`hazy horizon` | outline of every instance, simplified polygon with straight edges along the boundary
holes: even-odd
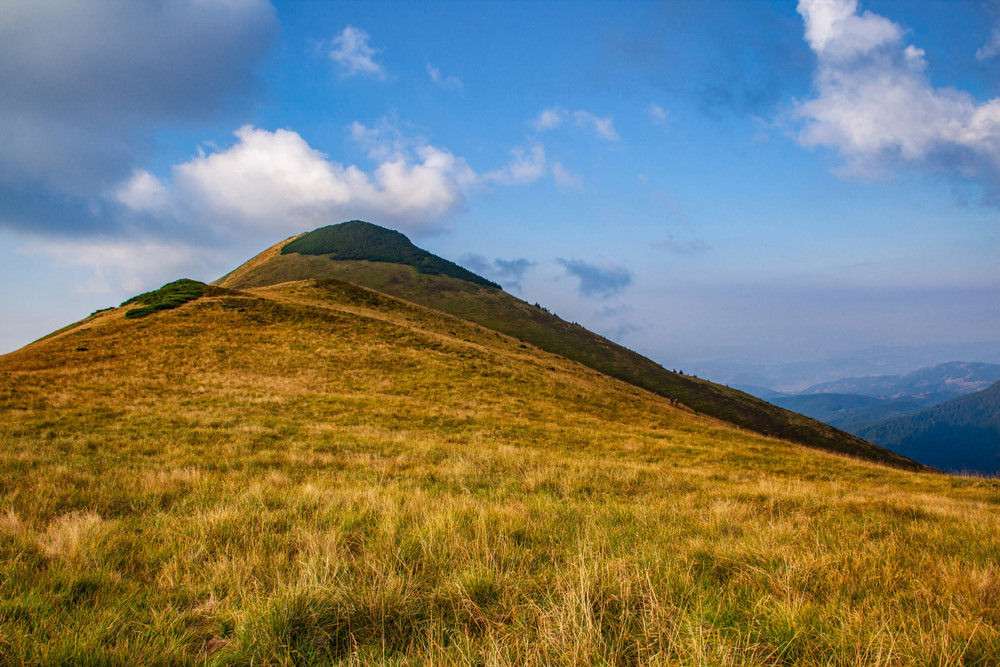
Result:
[[[400,230],[418,245],[497,281],[511,292],[673,367],[737,369],[832,359],[878,347],[913,349],[912,364],[929,348],[996,342],[1000,313],[1000,12],[977,1],[927,5],[893,1],[805,0],[799,2],[533,3],[383,2],[297,3],[248,1],[119,6],[17,1],[0,5],[0,271],[0,353],[9,352],[94,311],[183,276],[210,282],[283,237],[356,217]]]

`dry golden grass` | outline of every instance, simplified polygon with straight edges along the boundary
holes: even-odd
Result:
[[[656,396],[479,327],[402,302],[297,283],[258,290],[249,296],[204,299],[136,321],[113,312],[0,359],[0,664],[927,665],[1000,665],[1000,482],[903,472],[756,436],[672,406]]]

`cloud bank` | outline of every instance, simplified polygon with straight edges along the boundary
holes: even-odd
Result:
[[[800,103],[794,112],[803,125],[797,139],[805,147],[823,146],[837,150],[846,160],[845,174],[863,177],[878,177],[902,166],[980,182],[993,202],[1000,201],[1000,98],[978,103],[968,92],[933,86],[926,73],[927,63],[924,50],[905,42],[905,30],[888,19],[868,11],[859,12],[857,0],[799,0],[798,9],[804,20],[806,40],[818,60],[815,76],[816,97]],[[981,50],[984,58],[991,53],[989,44]]]
[[[0,5],[0,146],[0,225],[24,229],[64,231],[76,221],[89,225],[87,215],[66,215],[70,211],[52,206],[54,200],[87,209],[87,202],[66,203],[107,189],[131,173],[137,157],[148,152],[153,131],[165,122],[202,122],[221,110],[245,102],[259,87],[256,71],[279,30],[274,10],[267,0],[244,0],[228,2],[114,3],[82,3],[65,0],[8,0]]]
[[[246,125],[235,132],[237,142],[229,148],[194,158],[173,168],[173,188],[169,189],[146,172],[139,171],[115,193],[119,202],[138,212],[200,220],[222,235],[241,229],[286,232],[300,231],[349,218],[366,217],[416,233],[442,231],[445,216],[464,205],[466,189],[476,183],[478,178],[465,160],[439,148],[423,143],[411,151],[372,147],[372,152],[385,158],[370,174],[355,165],[342,165],[312,147],[297,132],[281,129],[272,132]],[[372,131],[356,123],[352,128],[355,134],[371,140]]]

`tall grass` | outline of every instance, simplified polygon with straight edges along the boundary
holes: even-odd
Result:
[[[990,665],[1000,664],[1000,482],[903,472],[744,433],[673,406],[661,398],[466,322],[355,289],[291,284],[243,296],[209,297],[132,321],[119,310],[0,359],[0,664],[697,665]]]

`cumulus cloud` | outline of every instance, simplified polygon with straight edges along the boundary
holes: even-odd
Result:
[[[548,131],[560,127],[566,120],[568,113],[566,110],[559,107],[554,107],[541,111],[537,117],[529,123],[536,131],[541,132]]]
[[[904,43],[904,31],[892,21],[868,11],[859,14],[856,0],[800,0],[798,8],[805,22],[805,36],[819,63],[815,76],[816,97],[798,104],[795,112],[802,124],[798,139],[806,147],[824,146],[836,149],[847,161],[846,173],[861,176],[879,176],[896,167],[905,165],[983,182],[995,198],[1000,179],[1000,98],[980,103],[964,91],[933,86],[925,72],[927,63],[923,49]]]
[[[107,200],[130,212],[143,229],[168,229],[209,238],[223,244],[247,237],[271,237],[276,233],[292,233],[352,218],[368,219],[419,235],[447,231],[451,215],[463,207],[469,192],[479,189],[487,182],[515,185],[530,183],[546,173],[545,149],[539,144],[513,150],[514,159],[503,169],[484,175],[477,174],[463,158],[418,138],[406,137],[385,118],[373,127],[354,122],[348,131],[376,163],[372,168],[338,162],[311,146],[302,136],[290,129],[267,130],[247,125],[237,129],[233,145],[198,155],[173,167],[168,183],[143,170],[138,170],[110,191]]]
[[[491,261],[480,255],[474,254],[468,254],[462,258],[461,263],[472,271],[498,282],[506,288],[519,291],[523,289],[522,281],[525,274],[535,263],[524,258],[507,259],[497,258]]]
[[[611,117],[600,117],[586,110],[570,111],[557,106],[542,110],[537,117],[528,123],[538,132],[555,130],[571,120],[578,128],[590,131],[600,138],[610,141],[617,141],[620,137],[615,128]]]
[[[240,2],[114,3],[81,3],[68,0],[10,0],[0,4],[0,145],[0,218],[7,224],[19,219],[22,227],[59,227],[59,220],[37,215],[7,215],[7,204],[32,190],[42,198],[81,197],[106,190],[132,173],[137,155],[145,150],[156,127],[164,122],[196,122],[248,99],[258,87],[256,69],[279,30],[273,7],[265,0],[247,0]]]
[[[545,175],[547,160],[544,146],[539,143],[535,143],[528,147],[514,147],[511,152],[514,158],[502,169],[491,171],[485,175],[485,180],[506,184],[527,184],[536,181]]]
[[[195,158],[174,168],[175,196],[182,205],[199,212],[202,218],[222,221],[226,224],[259,229],[288,230],[305,229],[353,217],[366,217],[402,227],[413,233],[441,231],[445,216],[463,206],[465,188],[475,183],[477,176],[464,160],[445,150],[424,144],[410,152],[391,155],[370,173],[354,165],[345,165],[330,160],[291,129],[271,131],[245,126],[235,132],[238,141],[230,148]]]
[[[427,63],[427,71],[433,83],[447,90],[461,90],[463,87],[463,83],[458,77],[452,76],[443,76],[439,69]]]
[[[887,44],[898,42],[902,39],[902,30],[890,20],[866,10],[859,16],[857,0],[800,0],[798,10],[805,20],[805,36],[811,47],[820,57],[846,59],[868,54]]]
[[[568,274],[578,279],[580,296],[590,297],[607,298],[619,293],[632,284],[632,275],[625,267],[619,266],[605,260],[596,265],[580,260],[566,260],[561,258],[556,260],[564,267]]]
[[[121,204],[134,211],[145,211],[153,213],[162,213],[167,207],[169,202],[167,189],[157,178],[144,170],[138,168],[130,179],[119,186],[114,193],[114,198]]]
[[[369,45],[370,36],[365,30],[349,25],[333,39],[334,48],[329,53],[330,58],[339,65],[344,76],[363,75],[384,79],[386,75],[385,69],[373,59],[379,51]]]

